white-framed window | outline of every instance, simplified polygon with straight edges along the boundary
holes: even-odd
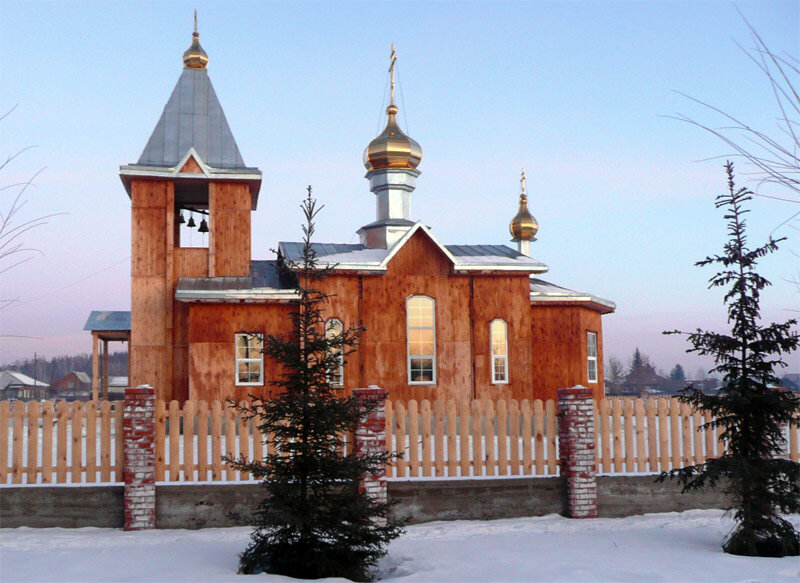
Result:
[[[508,344],[507,325],[505,321],[501,319],[496,319],[490,322],[490,336],[492,379],[492,384],[508,384]]]
[[[343,379],[344,369],[344,361],[342,351],[342,346],[328,348],[330,353],[336,357],[338,364],[329,371],[327,379],[330,385],[339,387],[344,385]],[[326,321],[325,327],[326,339],[342,336],[343,331],[343,326],[341,321],[337,319],[332,318]]]
[[[235,385],[263,385],[264,381],[263,374],[263,335],[254,333],[235,334]]]
[[[588,383],[598,383],[598,358],[597,333],[593,332],[587,332],[587,356],[588,378]]]
[[[436,384],[436,363],[435,306],[435,299],[425,296],[412,296],[406,299],[407,325],[407,368],[409,384]]]

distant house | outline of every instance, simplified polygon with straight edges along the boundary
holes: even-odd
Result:
[[[128,376],[110,376],[108,379],[108,400],[111,401],[124,400],[124,396],[125,390],[128,386]]]
[[[81,371],[72,371],[63,377],[53,382],[52,387],[55,398],[69,401],[84,400],[89,400],[91,397],[91,379],[88,374]]]
[[[800,374],[785,374],[781,379],[781,387],[790,391],[800,392]]]
[[[0,400],[20,400],[24,401],[48,399],[52,397],[53,392],[49,384],[42,382],[16,371],[4,370],[0,372]]]

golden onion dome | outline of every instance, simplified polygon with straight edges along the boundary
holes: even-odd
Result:
[[[195,9],[194,19],[195,26],[192,38],[192,43],[188,49],[183,53],[183,60],[185,68],[196,69],[202,69],[206,68],[209,60],[208,55],[201,46],[199,40],[199,35],[197,27],[197,13]]]
[[[397,123],[397,114],[399,110],[394,101],[394,67],[396,59],[394,44],[392,44],[390,60],[391,64],[389,70],[391,82],[390,102],[386,112],[388,118],[386,127],[381,134],[371,141],[365,150],[363,158],[364,164],[367,170],[393,169],[416,169],[422,159],[422,153],[418,142],[406,135],[399,127]]]
[[[526,181],[524,169],[523,168],[521,181],[522,189],[520,197],[519,209],[509,225],[510,232],[514,240],[534,240],[539,228],[539,224],[529,211],[527,206]]]
[[[405,134],[398,126],[396,116],[398,109],[396,105],[390,104],[386,111],[388,117],[387,124],[383,132],[370,142],[364,153],[364,164],[367,170],[392,169],[396,168],[415,169],[420,163],[422,156],[421,146],[416,141]]]

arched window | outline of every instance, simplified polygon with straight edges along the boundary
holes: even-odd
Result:
[[[341,346],[329,347],[329,352],[336,357],[336,361],[338,362],[338,366],[332,367],[328,374],[328,382],[333,386],[343,386],[344,361]],[[327,321],[325,327],[326,335],[326,339],[330,339],[340,337],[343,332],[343,326],[340,320],[333,318]]]
[[[492,369],[492,384],[508,384],[508,345],[507,324],[501,319],[495,319],[490,324],[491,363]]]
[[[411,296],[406,300],[407,316],[407,346],[408,380],[409,384],[436,384],[435,318],[435,300],[425,296]]]

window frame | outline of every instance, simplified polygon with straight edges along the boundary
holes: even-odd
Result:
[[[411,295],[406,298],[406,337],[407,359],[407,380],[409,385],[425,385],[429,386],[437,384],[437,367],[436,344],[436,300],[428,295]],[[431,301],[432,305],[432,318],[433,322],[431,327],[413,327],[410,325],[409,308],[409,303],[415,298],[423,298]],[[410,330],[428,330],[430,329],[433,331],[433,354],[416,354],[412,355],[410,347]],[[411,366],[412,356],[415,358],[430,358],[432,361],[432,379],[416,381],[412,380],[411,371]]]
[[[506,321],[500,318],[495,318],[489,324],[490,363],[491,379],[491,384],[496,385],[509,384],[509,365],[508,342],[508,325]],[[494,337],[494,326],[495,322],[499,322],[503,324],[504,346],[504,354],[495,354],[494,350],[495,346]],[[503,379],[499,381],[496,377],[495,362],[495,358],[503,358],[504,364]]]
[[[238,338],[243,337],[247,338],[255,336],[260,337],[262,348],[263,349],[264,334],[260,333],[236,333],[234,336],[234,374],[235,386],[264,386],[264,356],[263,352],[259,351],[259,358],[238,358]],[[259,380],[255,382],[244,382],[239,380],[239,366],[240,362],[245,362],[250,363],[255,362],[259,362]]]
[[[599,353],[598,340],[598,336],[597,332],[591,331],[587,331],[587,342],[586,346],[587,362],[587,383],[592,383],[594,384],[599,382],[599,365],[598,360]],[[590,352],[590,348],[592,345],[589,340],[593,337],[594,339],[594,356]],[[592,369],[591,364],[594,363],[594,378],[592,378]]]
[[[344,358],[342,348],[339,349],[338,360],[339,364],[338,371],[339,382],[333,382],[331,379],[335,373],[328,372],[326,376],[327,381],[330,386],[339,388],[345,386],[344,377]],[[325,321],[325,337],[327,342],[329,329],[334,322],[338,324],[340,329],[340,335],[344,330],[343,322],[339,318],[332,317]]]

